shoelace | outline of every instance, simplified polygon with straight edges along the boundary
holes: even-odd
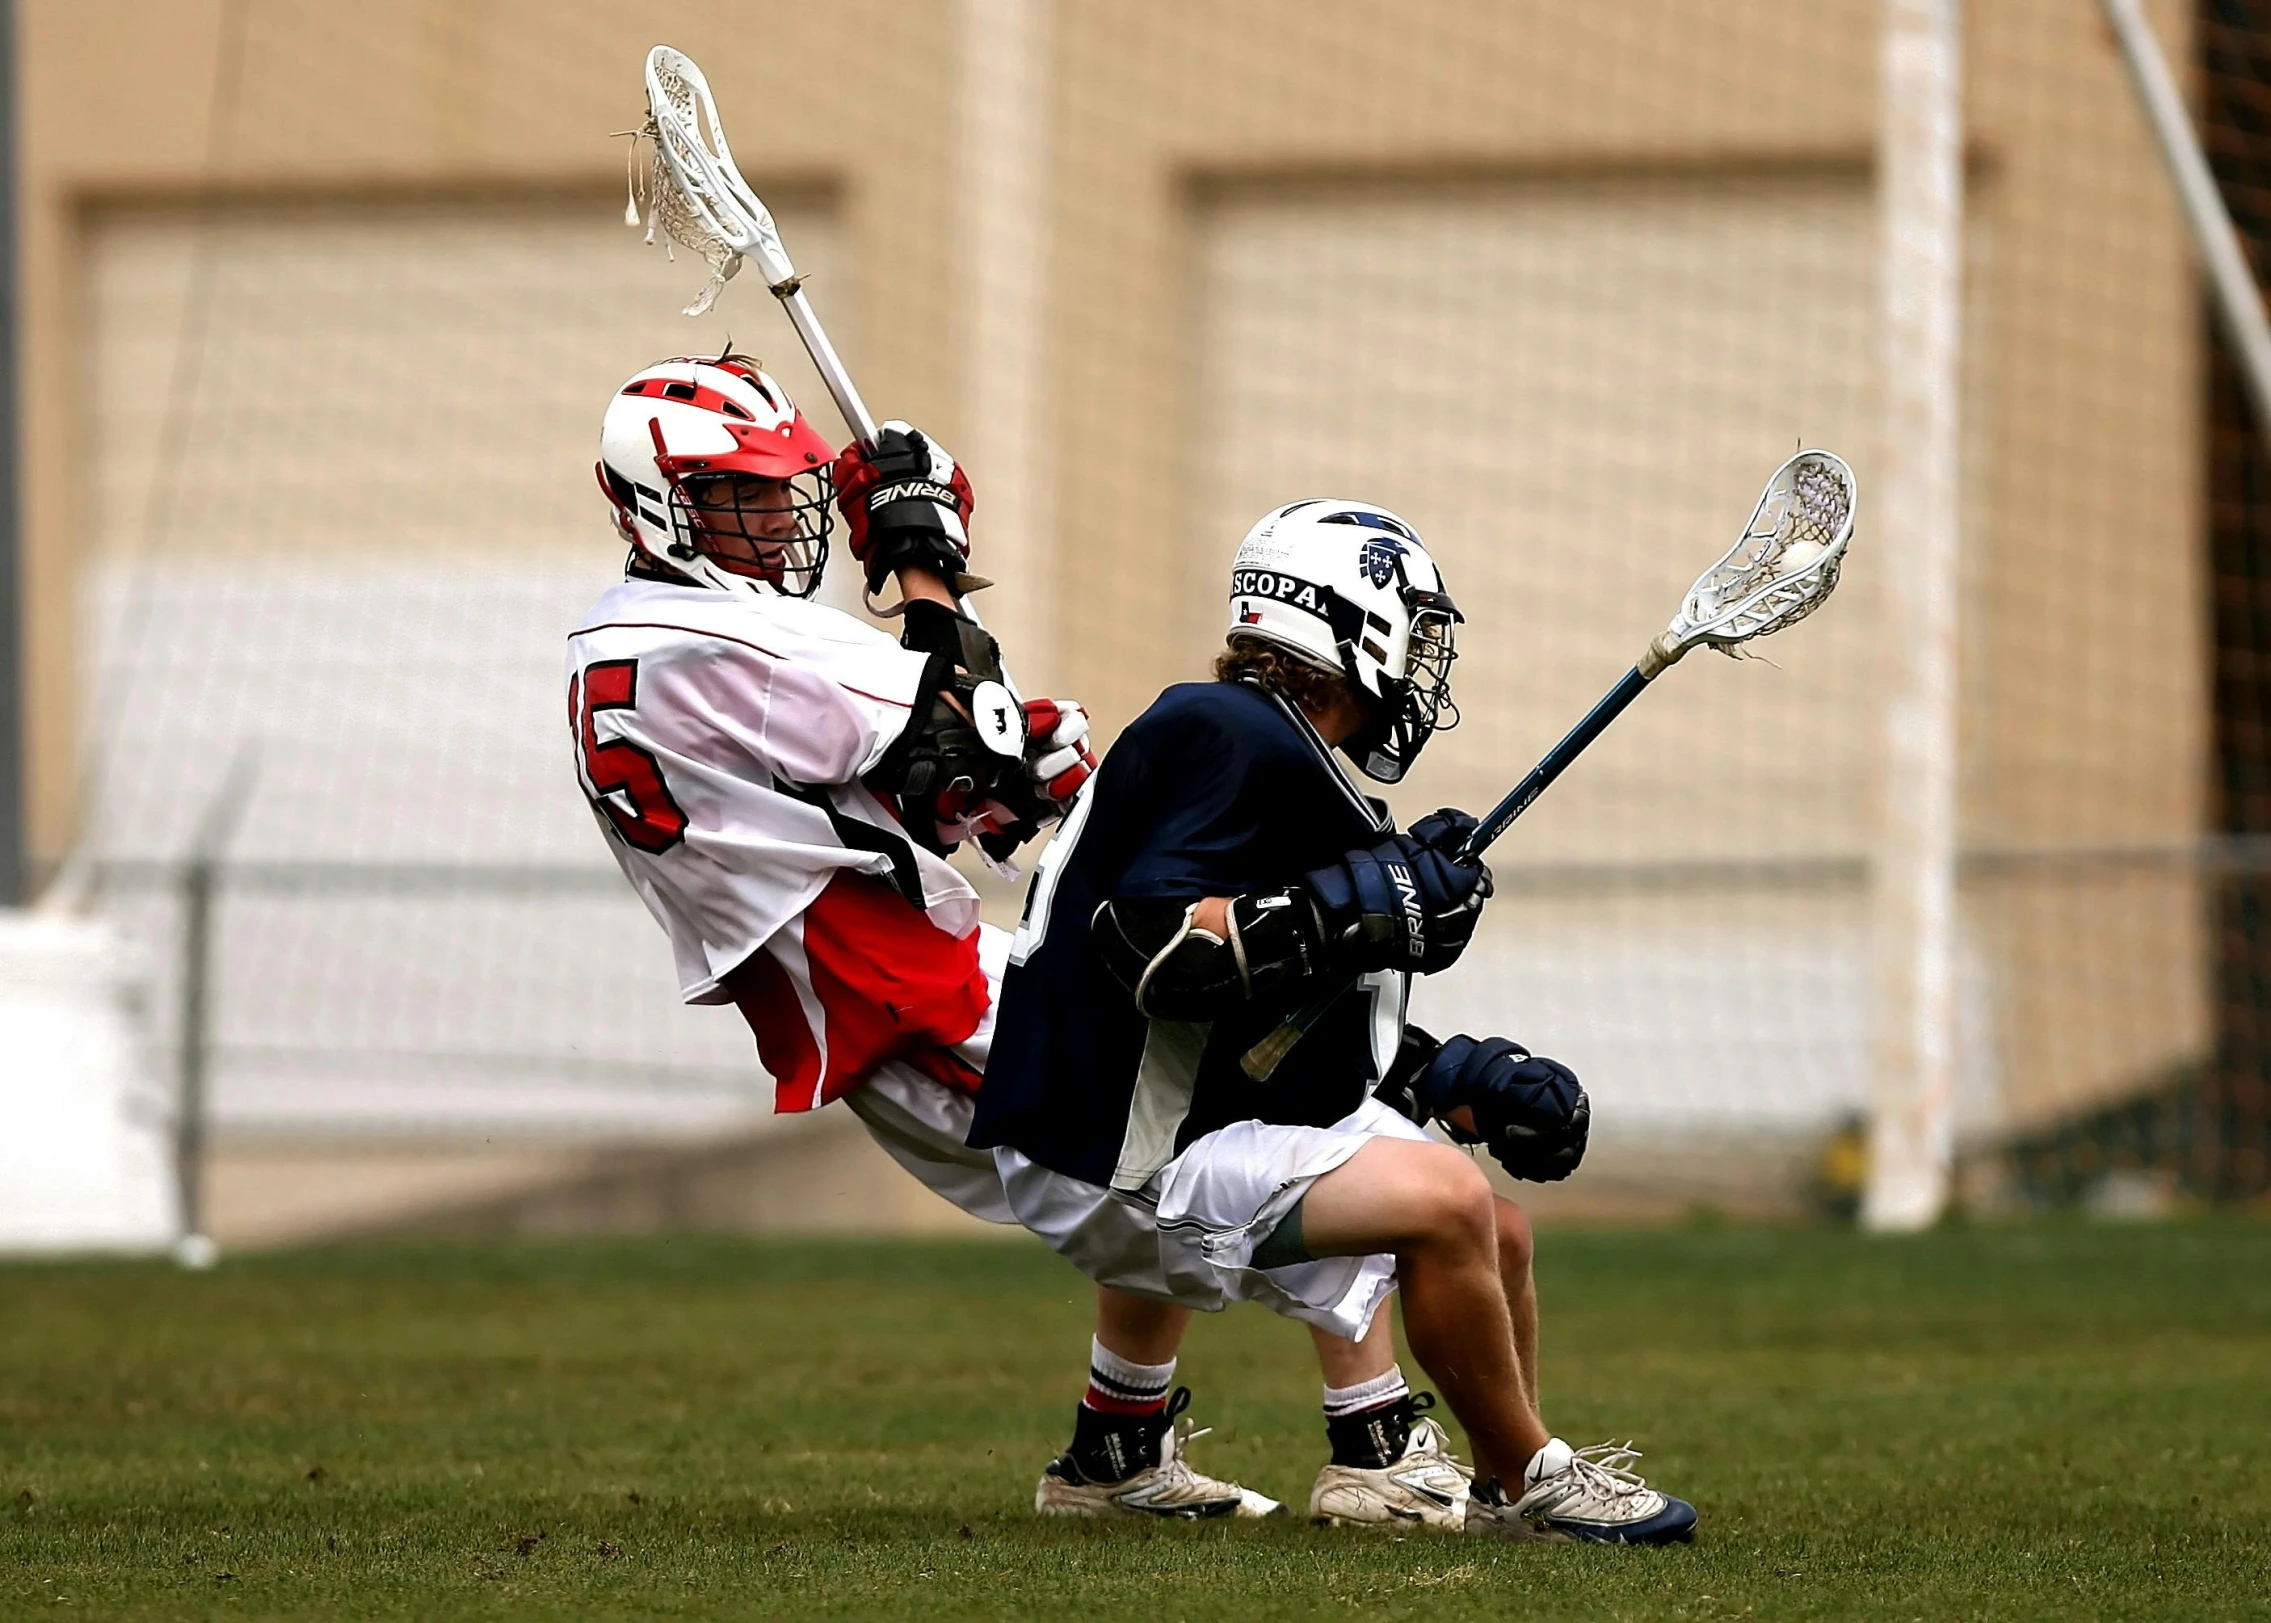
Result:
[[[1189,1387],[1179,1387],[1172,1393],[1163,1414],[1169,1423],[1162,1439],[1162,1455],[1159,1468],[1179,1467],[1185,1477],[1195,1474],[1181,1456],[1190,1443],[1211,1433],[1212,1427],[1197,1427],[1184,1414],[1192,1399]]]
[[[1642,1456],[1629,1440],[1625,1444],[1605,1443],[1573,1451],[1570,1470],[1585,1487],[1611,1497],[1624,1497],[1646,1490],[1646,1483],[1639,1475],[1625,1467]]]

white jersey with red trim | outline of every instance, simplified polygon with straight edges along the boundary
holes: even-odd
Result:
[[[741,1004],[786,1110],[809,1108],[843,1092],[884,1057],[904,1057],[922,1035],[949,1044],[971,1035],[992,1002],[976,963],[977,893],[947,862],[907,840],[889,808],[859,782],[906,727],[926,659],[846,613],[794,598],[753,599],[692,586],[630,578],[601,596],[569,639],[567,675],[577,777],[625,875],[670,937],[686,1001]],[[957,1005],[922,1022],[907,1013],[926,999]]]

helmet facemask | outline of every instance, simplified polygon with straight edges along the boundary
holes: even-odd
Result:
[[[1343,656],[1353,683],[1364,697],[1369,719],[1343,746],[1368,777],[1384,783],[1399,783],[1435,732],[1452,730],[1460,718],[1451,690],[1451,667],[1456,657],[1455,626],[1463,618],[1447,594],[1406,587],[1400,592],[1409,615],[1400,649],[1384,649],[1390,658],[1376,663],[1377,685],[1363,680],[1355,653],[1362,642],[1343,643]],[[1401,675],[1393,674],[1391,661],[1401,662]]]
[[[1309,664],[1344,677],[1364,711],[1365,723],[1339,746],[1364,774],[1380,782],[1399,782],[1433,733],[1456,725],[1450,678],[1459,612],[1445,589],[1440,570],[1414,529],[1391,511],[1366,502],[1313,498],[1278,508],[1249,530],[1233,561],[1228,636],[1275,645]]]
[[[644,368],[615,393],[602,419],[599,476],[619,530],[648,564],[693,584],[746,596],[810,598],[820,586],[833,520],[830,469],[836,452],[806,421],[782,387],[749,358],[730,353],[717,357],[679,357]]]
[[[708,575],[717,585],[716,574],[762,583],[784,596],[809,598],[819,589],[828,555],[833,518],[831,474],[825,465],[781,480],[734,473],[696,474],[674,479],[669,490],[670,566],[691,574]]]

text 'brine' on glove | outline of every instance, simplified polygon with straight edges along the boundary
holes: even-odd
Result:
[[[1336,862],[1305,874],[1302,884],[1315,907],[1327,952],[1346,970],[1392,969],[1423,974],[1442,971],[1457,961],[1471,939],[1492,886],[1488,868],[1478,860],[1462,862],[1420,836],[1421,828],[1437,839],[1447,837],[1457,813],[1441,812],[1417,825],[1413,833],[1393,835],[1374,847],[1349,851]]]
[[[974,504],[969,480],[945,449],[902,420],[884,422],[872,448],[855,441],[838,456],[832,472],[837,503],[846,521],[848,544],[863,568],[866,591],[872,596],[899,570],[918,567],[936,574],[959,596],[988,583],[967,573],[970,545],[967,526]]]

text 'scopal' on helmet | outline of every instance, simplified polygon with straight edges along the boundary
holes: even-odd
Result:
[[[622,537],[647,559],[708,586],[749,595],[772,593],[807,598],[819,586],[831,524],[829,470],[835,450],[808,422],[779,383],[747,358],[731,354],[717,358],[677,357],[641,369],[615,393],[603,418],[597,475]],[[787,481],[798,532],[775,579],[729,570],[694,545],[699,524],[685,492],[705,479],[734,473]]]
[[[1277,508],[1248,531],[1233,560],[1228,635],[1254,637],[1347,679],[1366,700],[1371,720],[1343,746],[1367,775],[1384,782],[1399,781],[1433,732],[1456,724],[1449,679],[1456,623],[1462,618],[1446,589],[1439,569],[1413,527],[1388,509],[1357,501],[1312,499]]]

